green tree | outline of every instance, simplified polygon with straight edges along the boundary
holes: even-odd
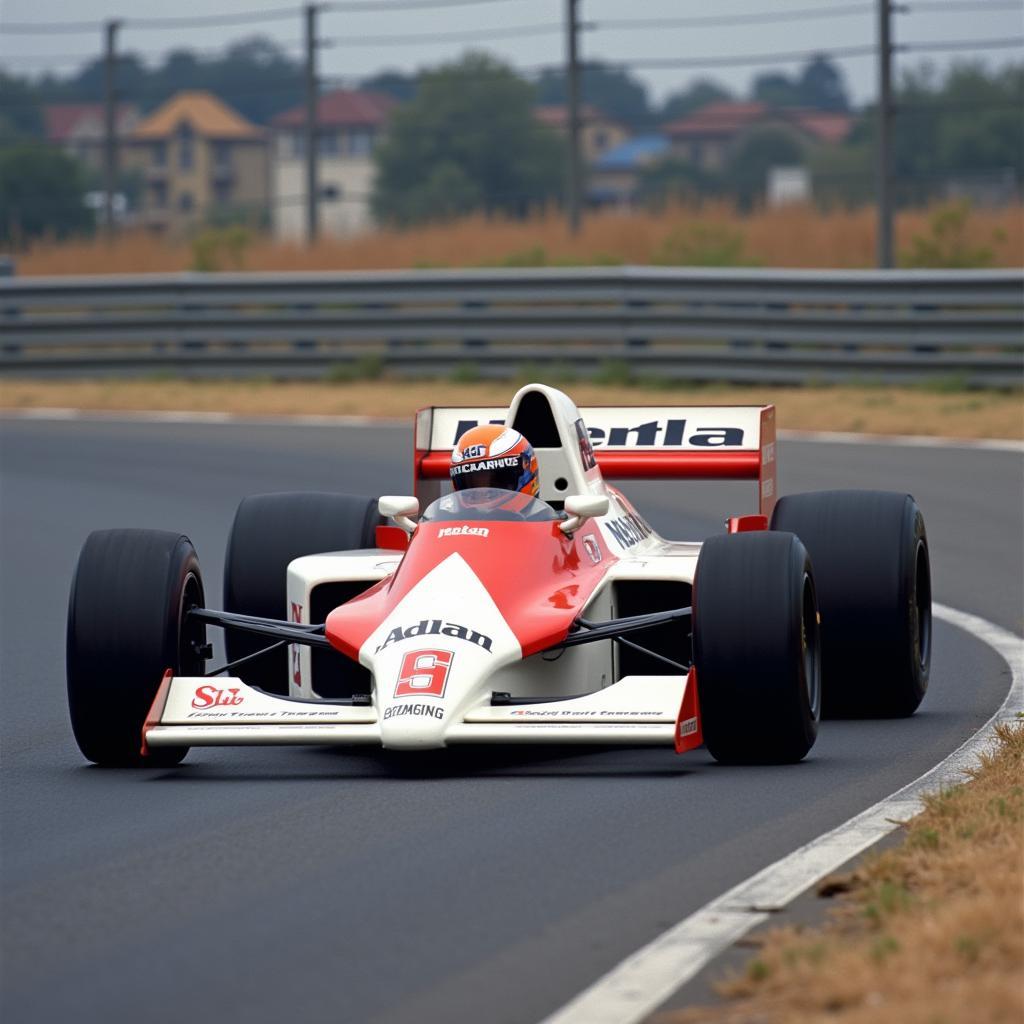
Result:
[[[28,82],[0,72],[0,146],[5,146],[30,137],[41,137],[43,133],[42,117],[37,94]]]
[[[660,121],[667,122],[680,119],[699,109],[712,103],[732,100],[734,96],[725,88],[712,80],[702,79],[693,83],[686,89],[672,93],[667,98],[660,113]]]
[[[902,204],[923,203],[941,194],[950,178],[965,179],[1009,175],[1019,189],[1024,181],[1024,122],[1019,115],[1024,96],[1024,63],[991,72],[979,63],[955,64],[942,79],[929,64],[905,72],[896,91],[892,159],[896,198]],[[877,109],[871,107],[846,144],[874,151],[877,134]]]
[[[90,230],[93,226],[93,216],[83,203],[83,181],[80,165],[64,153],[37,145],[25,144],[0,152],[0,242],[17,244],[42,235],[51,234],[60,237]]]
[[[583,68],[580,75],[582,101],[593,106],[612,119],[635,130],[641,130],[650,126],[652,119],[646,87],[623,69],[603,66],[596,62]],[[564,105],[567,101],[567,90],[565,72],[561,69],[548,69],[542,73],[536,84],[537,103],[548,105]]]
[[[460,61],[423,74],[415,100],[395,112],[387,137],[375,154],[378,172],[373,201],[374,213],[384,221],[404,225],[477,210],[521,215],[558,195],[562,177],[562,146],[556,135],[537,121],[532,112],[532,89],[508,67],[489,56],[469,54]]]
[[[748,209],[762,199],[766,189],[768,173],[771,168],[779,166],[790,166],[804,163],[805,156],[802,144],[794,134],[784,129],[767,127],[751,132],[732,153],[726,167],[723,177],[728,192],[734,196],[741,208]]]
[[[397,71],[383,71],[362,80],[359,84],[360,89],[389,95],[400,102],[408,102],[414,98],[417,87],[417,77]]]
[[[757,76],[754,81],[752,92],[752,99],[770,106],[779,107],[799,106],[803,103],[798,83],[782,72],[768,72]]]
[[[811,59],[803,69],[797,86],[802,104],[812,108],[831,111],[845,111],[849,109],[849,101],[841,70],[824,55],[818,55]]]
[[[715,195],[720,191],[720,183],[717,177],[708,173],[689,161],[668,157],[652,164],[641,172],[637,188],[637,198],[643,205],[658,207],[674,200],[687,202]]]
[[[755,78],[751,98],[775,107],[808,107],[814,109],[834,111],[845,111],[850,107],[842,71],[824,55],[816,55],[806,63],[797,77],[793,78],[784,73],[775,71],[763,73]]]

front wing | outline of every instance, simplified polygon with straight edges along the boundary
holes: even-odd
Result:
[[[142,753],[161,747],[236,745],[383,745],[377,709],[371,705],[278,697],[253,688],[234,677],[173,677],[169,671],[163,678],[142,730]],[[558,701],[488,705],[473,708],[446,729],[445,743],[528,743],[654,745],[673,746],[680,753],[702,744],[696,675],[692,669],[680,688],[680,676],[630,676],[594,693]]]

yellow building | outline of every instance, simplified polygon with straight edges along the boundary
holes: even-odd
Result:
[[[125,146],[124,166],[140,169],[145,181],[140,216],[141,223],[154,230],[180,233],[214,216],[243,216],[255,224],[266,220],[269,189],[267,141],[264,130],[249,121],[208,92],[179,92],[137,125]]]

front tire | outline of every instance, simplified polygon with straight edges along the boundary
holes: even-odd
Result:
[[[821,672],[816,593],[810,559],[802,543],[794,535],[760,532],[715,536],[704,542],[697,564],[693,596],[694,657],[705,745],[716,760],[726,763],[790,763],[802,760],[816,740],[821,704]]]
[[[879,491],[838,490],[785,496],[776,503],[771,528],[796,533],[806,546],[814,563],[822,623],[822,651],[826,715],[836,717],[904,717],[916,711],[927,689],[930,667],[931,635],[931,584],[928,542],[922,513],[911,495]]]
[[[205,606],[202,578],[196,553],[188,537],[163,531],[119,529],[92,532],[81,551],[70,593],[66,653],[68,699],[73,731],[82,755],[98,765],[112,767],[168,767],[180,762],[189,748],[161,748],[144,757],[140,753],[142,725],[167,668],[177,675],[201,675],[204,671],[205,626],[186,617],[189,607]]]
[[[229,537],[224,574],[224,607],[226,611],[277,619],[287,619],[287,566],[292,560],[306,555],[375,547],[375,528],[380,522],[376,499],[321,492],[284,492],[250,496],[240,502]],[[288,695],[288,648],[280,648],[238,667],[237,674],[246,684],[272,694]],[[268,646],[267,639],[230,628],[224,632],[228,662],[249,656]]]

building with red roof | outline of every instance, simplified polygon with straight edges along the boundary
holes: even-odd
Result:
[[[370,202],[375,176],[373,153],[397,104],[391,95],[368,91],[336,90],[319,96],[317,108],[318,134],[318,179],[321,196],[319,207],[320,228],[324,234],[337,237],[351,236],[372,229],[373,223]],[[305,236],[306,177],[305,172],[305,106],[297,106],[277,115],[271,122],[273,137],[272,160],[273,225],[276,237],[301,241]]]
[[[718,171],[726,162],[730,154],[752,133],[771,128],[790,135],[803,147],[820,144],[833,145],[845,140],[852,127],[853,119],[849,114],[800,108],[778,108],[759,102],[714,102],[662,127],[662,134],[669,138],[674,156],[686,160],[707,171]]]
[[[584,163],[588,165],[599,159],[603,154],[627,141],[630,134],[626,128],[595,107],[589,104],[582,104],[579,111],[580,133],[580,150]],[[541,105],[534,108],[534,115],[538,121],[562,135],[567,135],[569,128],[568,106],[563,105]]]
[[[106,126],[104,105],[99,103],[47,104],[42,110],[45,134],[47,141],[60,147],[96,172],[103,167]],[[115,117],[115,135],[119,146],[132,131],[140,119],[139,109],[135,104],[122,103],[117,106]]]

